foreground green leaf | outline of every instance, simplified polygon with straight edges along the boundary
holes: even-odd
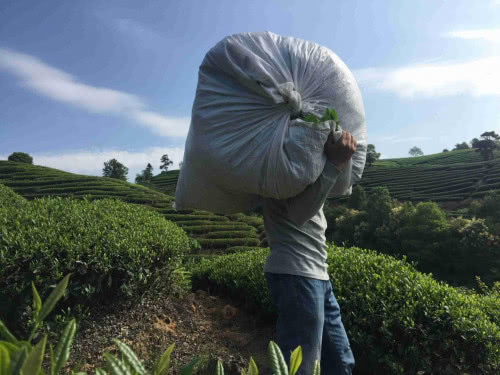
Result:
[[[302,353],[301,346],[298,346],[292,353],[290,359],[290,375],[295,375],[299,368],[302,361]]]
[[[147,372],[142,363],[134,352],[129,346],[122,342],[117,339],[113,339],[113,341],[118,347],[128,365],[139,375],[143,375]]]
[[[105,353],[104,356],[108,365],[111,374],[114,375],[132,375],[132,373],[125,363],[114,356],[108,353]]]
[[[50,313],[60,298],[63,296],[68,284],[70,275],[69,273],[61,282],[59,282],[55,289],[51,293],[47,299],[43,304],[40,312],[37,318],[37,322],[42,322],[46,316]]]
[[[65,364],[69,357],[69,353],[70,349],[76,330],[76,324],[75,319],[72,319],[66,326],[60,339],[55,349],[53,360],[53,366],[51,366],[51,374],[54,375],[58,374]]]
[[[39,371],[40,371],[45,351],[46,342],[47,340],[47,336],[44,336],[31,351],[25,361],[23,365],[22,370],[23,375],[38,375]]]
[[[26,347],[22,347],[20,350],[10,355],[11,360],[10,361],[10,375],[17,375],[21,374],[21,370],[23,366],[28,354],[27,349]]]
[[[10,357],[8,349],[4,346],[5,345],[0,344],[0,375],[9,375],[10,361]]]
[[[154,375],[162,375],[168,371],[168,369],[170,361],[170,357],[175,345],[176,344],[171,344],[165,351],[160,358],[157,363],[154,370]]]
[[[288,375],[288,368],[281,351],[278,345],[274,341],[270,341],[268,348],[268,352],[271,364],[271,366],[274,375]]]
[[[0,337],[2,337],[7,341],[13,344],[17,345],[18,343],[18,341],[14,336],[8,329],[2,321],[0,319]]]
[[[201,360],[197,357],[196,357],[184,366],[179,370],[179,375],[192,375],[194,366]]]

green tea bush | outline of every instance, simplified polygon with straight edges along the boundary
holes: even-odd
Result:
[[[227,248],[225,252],[227,254],[239,253],[244,252],[253,251],[262,250],[262,247],[242,246],[234,246]]]
[[[203,238],[212,239],[235,238],[259,238],[259,236],[255,231],[249,230],[247,231],[216,231],[208,233]]]
[[[215,231],[236,231],[247,230],[251,230],[254,228],[244,223],[236,223],[233,222],[229,223],[225,223],[209,225],[191,226],[183,226],[183,230],[190,234],[200,234],[207,233]]]
[[[10,188],[4,185],[0,184],[0,209],[4,208],[6,209],[15,207],[21,209],[28,204],[27,200],[21,196],[17,194]]]
[[[167,221],[158,213],[140,206],[125,203],[119,200],[107,199],[92,201],[56,197],[34,200],[21,209],[17,207],[0,207],[0,300],[9,302],[0,304],[0,316],[5,316],[10,307],[23,304],[30,294],[32,280],[43,287],[40,293],[45,296],[53,283],[65,274],[73,273],[73,282],[67,292],[72,303],[95,304],[116,295],[131,295],[147,286],[161,269],[166,279],[171,270],[179,265],[184,254],[190,251],[190,241],[186,234],[172,222]]]
[[[412,374],[423,373],[446,374],[497,374],[500,369],[500,330],[497,324],[500,313],[500,297],[491,293],[487,298],[470,291],[466,293],[435,280],[429,275],[422,274],[404,260],[400,261],[386,255],[381,255],[369,250],[331,247],[328,252],[329,273],[335,294],[342,310],[342,316],[357,363],[357,370],[362,373],[379,374]],[[255,250],[255,251],[203,259],[191,268],[193,289],[207,286],[235,297],[244,296],[266,314],[274,317],[276,312],[270,300],[263,271],[268,249]]]
[[[197,240],[204,249],[218,249],[230,247],[235,246],[257,246],[260,244],[260,240],[256,238],[232,238],[214,239],[210,239],[198,238]]]

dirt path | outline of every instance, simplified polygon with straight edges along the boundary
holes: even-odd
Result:
[[[218,296],[211,296],[207,292],[200,290],[181,298],[172,297],[164,298],[155,298],[147,297],[141,302],[130,308],[125,306],[114,306],[112,313],[93,313],[90,319],[82,324],[78,329],[73,346],[70,365],[82,364],[81,370],[93,373],[96,367],[104,367],[102,354],[106,351],[115,353],[115,347],[110,338],[117,338],[130,345],[151,369],[151,362],[157,359],[170,344],[176,343],[171,359],[175,369],[186,363],[199,354],[206,364],[207,370],[199,373],[210,375],[216,372],[208,370],[215,363],[214,358],[220,359],[224,362],[225,373],[239,375],[241,367],[248,368],[248,361],[251,355],[258,365],[259,373],[264,375],[271,374],[267,360],[267,346],[270,339],[275,340],[274,326],[270,323],[260,321],[229,300]],[[169,374],[177,374],[172,369]]]

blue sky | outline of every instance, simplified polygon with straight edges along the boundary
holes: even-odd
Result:
[[[459,142],[468,141],[487,130],[500,131],[500,0],[462,1],[393,0],[297,1],[260,0],[246,1],[233,0],[131,1],[2,0],[0,4],[0,159],[6,159],[11,152],[26,151],[34,157],[34,163],[82,174],[101,175],[104,161],[115,158],[129,167],[129,182],[150,162],[158,173],[161,155],[167,153],[176,164],[181,160],[196,86],[198,68],[205,54],[217,41],[230,34],[249,31],[269,31],[313,41],[328,47],[341,57],[354,74],[360,86],[366,111],[368,139],[384,157],[405,157],[412,146],[417,145],[427,154],[439,152]]]

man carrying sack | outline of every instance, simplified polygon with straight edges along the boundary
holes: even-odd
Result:
[[[323,205],[345,164],[356,150],[356,141],[349,132],[343,131],[342,136],[337,142],[333,142],[333,135],[329,137],[324,149],[328,160],[320,177],[297,196],[285,200],[265,199],[263,205],[265,229],[272,253],[267,259],[264,270],[268,286],[273,302],[278,307],[277,342],[285,357],[285,362],[289,362],[290,354],[297,346],[301,345],[303,358],[298,374],[311,374],[314,361],[320,359],[321,373],[330,375],[351,374],[355,362],[344,327],[341,320],[340,309],[334,295],[327,271],[325,233],[327,225],[323,210]]]

